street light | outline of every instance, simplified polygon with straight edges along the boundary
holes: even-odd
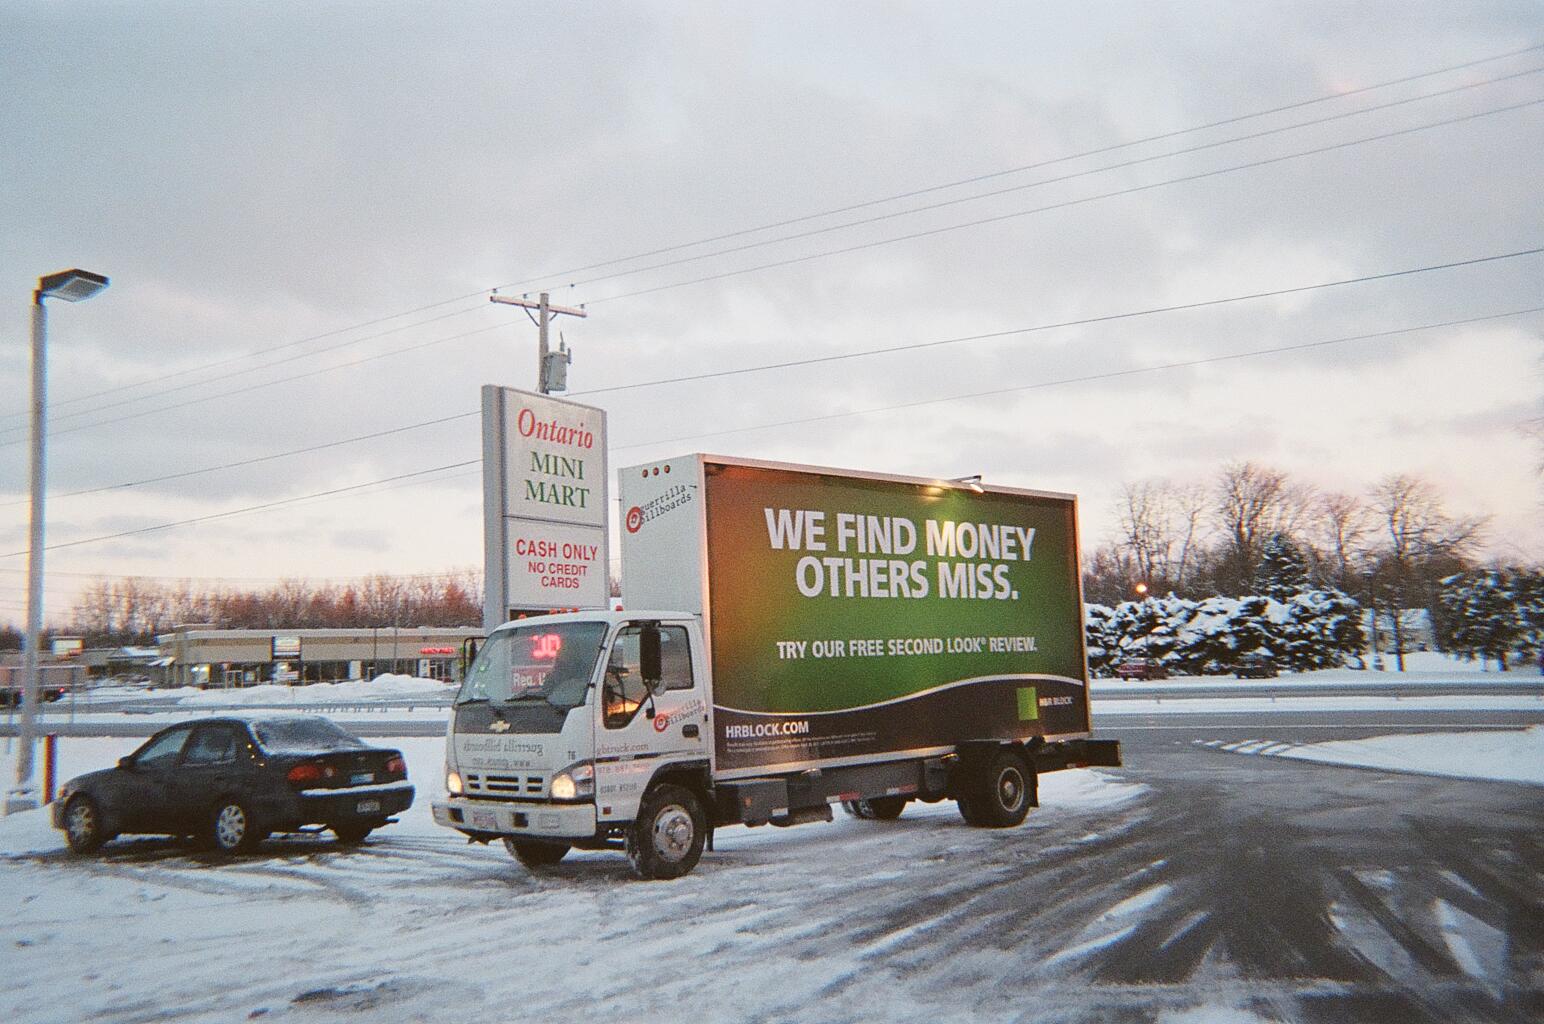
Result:
[[[108,277],[78,269],[72,269],[40,277],[33,299],[31,322],[32,394],[31,421],[30,518],[27,628],[24,649],[23,678],[23,707],[20,727],[16,785],[4,801],[5,814],[38,807],[38,795],[33,780],[35,713],[39,692],[39,645],[42,626],[46,409],[46,297],[75,302],[90,298],[108,286]]]

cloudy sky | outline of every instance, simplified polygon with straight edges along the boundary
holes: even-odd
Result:
[[[1254,459],[1323,489],[1357,492],[1394,471],[1429,477],[1455,512],[1492,516],[1491,552],[1507,559],[1544,557],[1538,446],[1524,429],[1541,411],[1544,256],[1515,254],[1544,246],[1544,47],[1544,23],[1534,2],[1067,3],[1029,4],[29,4],[0,4],[0,266],[12,298],[0,327],[0,620],[22,616],[26,541],[28,301],[37,276],[74,265],[111,276],[111,289],[87,303],[50,305],[50,544],[64,544],[395,478],[401,479],[208,522],[50,551],[49,610],[63,611],[90,573],[250,580],[425,572],[481,565],[480,482],[478,460],[480,384],[533,385],[535,332],[520,310],[487,302],[492,287],[589,305],[590,318],[557,322],[574,353],[570,393],[609,410],[614,467],[693,450],[1071,491],[1081,495],[1087,541],[1107,538],[1119,485],[1148,477],[1209,481],[1224,461]],[[1029,328],[1490,258],[1467,266],[1047,330]],[[994,337],[670,384],[666,379],[979,335]],[[384,431],[397,433],[277,458],[266,457]]]

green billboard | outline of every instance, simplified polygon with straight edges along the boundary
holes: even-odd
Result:
[[[1063,497],[709,462],[704,479],[714,690],[721,767],[768,765],[949,744],[971,739],[1077,734],[1088,731],[1084,653],[1076,544],[1075,501]]]

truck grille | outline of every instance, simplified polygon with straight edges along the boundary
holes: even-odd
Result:
[[[544,774],[465,773],[464,778],[467,794],[488,797],[500,797],[509,799],[538,798],[545,795],[546,781]]]

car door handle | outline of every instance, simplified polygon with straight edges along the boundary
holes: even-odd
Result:
[[[682,726],[682,736],[689,738],[697,738],[700,732],[698,724],[687,724]]]

